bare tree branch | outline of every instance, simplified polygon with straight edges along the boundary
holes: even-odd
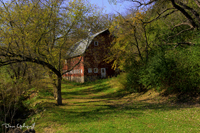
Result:
[[[189,28],[193,28],[193,27],[190,23],[184,22],[186,23],[181,23],[177,25],[176,25],[171,29],[173,30],[177,27],[184,25],[187,25],[191,27]]]
[[[63,72],[62,75],[63,75],[73,70],[76,66],[80,64],[81,61],[83,56],[81,56],[81,57],[78,62],[79,63],[77,63],[70,69]]]
[[[175,3],[175,0],[170,0],[173,6],[180,11],[181,11],[182,14],[187,18],[194,28],[198,27],[198,26],[190,15],[181,7]]]
[[[199,8],[200,8],[200,1],[198,0],[194,0]]]
[[[129,0],[131,1],[139,4],[139,6],[137,7],[146,6],[152,4],[154,2],[159,1],[157,0],[150,0],[149,2],[145,3],[143,3],[137,0]]]
[[[192,8],[177,0],[176,1],[177,3],[182,6],[186,9],[188,10],[195,16],[199,23],[200,23],[200,20],[199,13]]]
[[[191,42],[181,42],[179,43],[167,43],[170,44],[176,44],[173,49],[174,49],[182,44],[190,46],[196,45]]]
[[[169,36],[168,39],[179,35],[182,33],[186,32],[187,31],[193,30],[195,28],[192,27],[184,30],[183,30],[176,34],[172,36]]]
[[[164,17],[164,18],[173,13],[177,11],[178,10],[173,10],[173,11],[161,17],[160,16],[169,10],[176,9],[174,8],[168,8],[166,9],[160,13],[157,14],[159,15],[155,18],[147,22],[142,22],[145,24],[150,23],[156,20]]]

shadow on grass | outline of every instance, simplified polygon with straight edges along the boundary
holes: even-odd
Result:
[[[182,108],[187,108],[189,107],[174,106],[163,104],[158,104],[142,103],[122,104],[113,104],[115,103],[109,104],[111,103],[107,100],[103,100],[104,104],[102,105],[94,105],[95,102],[91,101],[86,103],[91,103],[88,105],[84,105],[84,103],[80,104],[82,105],[77,104],[71,105],[65,104],[61,106],[55,106],[57,105],[50,103],[52,102],[45,102],[41,104],[41,106],[46,108],[47,110],[45,114],[51,114],[50,117],[46,117],[45,121],[56,121],[56,122],[61,124],[66,123],[74,123],[78,124],[81,123],[85,123],[93,121],[112,119],[113,116],[127,117],[127,118],[131,117],[135,117],[135,118],[143,115],[145,110],[163,111],[178,110]]]
[[[115,99],[119,99],[123,97],[133,93],[133,91],[128,91],[124,89],[120,89],[122,90],[119,90],[115,92],[108,93],[104,95],[96,96],[92,98],[104,98]]]
[[[100,84],[96,85],[92,87],[89,86],[89,87],[85,89],[79,90],[72,92],[62,92],[62,95],[66,95],[64,96],[71,95],[77,95],[75,96],[80,95],[84,95],[93,94],[105,91],[109,89],[111,87],[107,84]]]
[[[63,89],[69,90],[71,91],[63,92],[62,93],[63,97],[67,99],[75,98],[80,97],[78,98],[83,98],[88,97],[85,95],[94,95],[89,97],[94,99],[97,98],[104,98],[115,99],[123,97],[132,93],[134,91],[130,91],[123,89],[114,89],[110,86],[109,82],[105,82],[111,80],[109,79],[100,79],[102,80],[97,80],[92,82],[80,83],[65,81],[63,81],[64,85],[63,84]],[[75,90],[71,90],[73,87],[74,89]],[[105,92],[106,93],[101,93],[101,92]],[[97,94],[100,93],[102,94]],[[82,88],[83,87],[85,88]],[[81,97],[82,96],[84,97]]]
[[[79,83],[71,81],[63,80],[62,82],[65,84],[70,84],[74,86],[82,86],[80,87],[91,85],[99,84],[109,80],[111,79],[97,79],[99,80],[85,82],[83,83]]]
[[[46,102],[40,105],[44,107],[47,109],[46,113],[51,113],[51,117],[46,117],[50,120],[44,120],[47,121],[55,121],[61,124],[69,122],[75,122],[76,124],[81,123],[87,122],[94,121],[105,118],[105,116],[110,116],[113,114],[120,114],[123,112],[119,112],[118,107],[110,105],[102,105],[98,106],[98,105],[91,107],[92,106],[80,105],[74,105],[73,109],[64,109],[54,105],[52,108],[52,103],[49,102],[49,103]],[[137,112],[136,114],[135,112],[135,116],[142,115],[141,112]],[[62,106],[66,106],[68,105],[64,105]],[[72,106],[71,104],[70,106]]]

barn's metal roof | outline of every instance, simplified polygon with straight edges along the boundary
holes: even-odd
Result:
[[[89,46],[94,38],[104,32],[108,30],[109,29],[105,29],[105,30],[99,32],[95,34],[90,36],[86,39],[84,39],[74,44],[69,50],[66,54],[67,59],[68,58],[71,58],[76,57],[83,54]]]

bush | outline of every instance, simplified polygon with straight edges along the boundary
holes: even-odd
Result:
[[[168,52],[163,50],[162,50],[153,56],[146,65],[139,70],[139,83],[143,84],[145,87],[152,88],[156,88],[160,91],[163,89],[167,89],[168,92],[173,93],[178,93],[176,92],[183,93],[199,93],[200,77],[199,78],[200,70],[199,68],[200,64],[200,55],[199,46],[190,46],[192,47],[184,48],[178,48]]]
[[[124,67],[125,67],[125,70],[127,73],[125,85],[124,85],[127,91],[132,92],[141,92],[147,90],[144,87],[139,81],[140,80],[139,73],[141,69],[141,67],[143,64],[143,62],[139,61],[137,61],[133,58],[135,57],[131,57],[128,59],[127,60]]]

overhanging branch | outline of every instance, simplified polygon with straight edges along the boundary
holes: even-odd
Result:
[[[142,22],[145,24],[150,23],[156,20],[161,18],[166,17],[171,14],[177,11],[178,10],[174,10],[167,14],[163,16],[160,16],[169,10],[176,9],[174,8],[168,8],[166,9],[160,13],[157,14],[159,15],[155,18],[147,22]]]
[[[139,6],[137,7],[146,6],[152,4],[154,2],[159,1],[157,0],[150,0],[149,2],[145,3],[143,3],[137,0],[129,0],[131,1],[139,4]]]
[[[3,57],[4,59],[5,57],[5,61],[4,62],[2,58],[1,58],[0,62],[0,66],[3,66],[19,62],[30,62],[45,66],[51,70],[57,75],[61,77],[62,75],[60,73],[55,67],[48,63],[44,61],[39,59],[40,58],[35,58],[27,57],[23,55],[12,53],[2,53],[1,52],[0,57]],[[10,58],[8,59],[6,59],[6,58]]]
[[[171,0],[171,2],[175,9],[176,8],[177,9],[187,18],[194,28],[198,27],[198,26],[194,21],[192,17],[184,10],[185,9],[181,7],[175,3],[175,0]]]
[[[199,13],[192,8],[179,1],[175,1],[184,8],[188,10],[195,16],[199,23],[200,23],[200,20]]]
[[[177,27],[184,25],[187,25],[191,27],[189,28],[193,28],[193,27],[190,23],[184,22],[186,23],[181,23],[177,25],[176,25],[171,29],[173,30]]]
[[[168,39],[179,35],[184,32],[189,31],[195,28],[192,27],[184,30],[183,30],[176,34],[172,36],[169,36]]]

